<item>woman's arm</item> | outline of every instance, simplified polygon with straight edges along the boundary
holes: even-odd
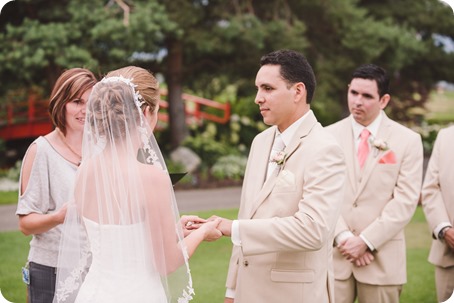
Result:
[[[66,213],[66,205],[54,213],[48,214],[31,213],[26,215],[19,215],[19,228],[21,232],[25,235],[38,234],[46,232],[51,229],[60,224],[63,223]],[[37,150],[37,144],[32,144],[27,152],[22,168],[21,175],[21,184],[20,193],[22,196],[25,192],[29,183],[32,169],[34,161],[36,156]]]
[[[38,234],[46,232],[58,225],[63,223],[66,215],[67,207],[67,203],[64,206],[54,213],[46,214],[31,213],[27,215],[19,215],[19,228],[22,233],[27,236],[33,234]]]

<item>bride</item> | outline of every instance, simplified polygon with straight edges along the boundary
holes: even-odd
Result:
[[[216,228],[220,220],[207,222],[184,237],[172,186],[164,161],[153,135],[149,120],[156,121],[158,109],[146,107],[145,115],[141,108],[145,102],[132,79],[115,76],[104,79],[94,86],[87,105],[83,150],[83,161],[79,169],[74,190],[74,198],[68,207],[60,245],[56,290],[54,302],[110,302],[176,302],[181,303],[190,301],[194,293],[188,263],[188,259],[203,240],[218,239],[222,235]],[[145,155],[145,163],[138,161],[138,155]]]

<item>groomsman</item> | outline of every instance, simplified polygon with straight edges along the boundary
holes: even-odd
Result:
[[[315,88],[315,78],[312,68],[303,55],[295,51],[279,50],[263,56],[255,82],[257,93],[255,101],[259,108],[265,123],[272,126],[256,136],[252,144],[245,174],[238,220],[232,221],[224,219],[218,227],[225,235],[232,236],[233,248],[226,285],[228,289],[225,302],[246,303],[281,302],[334,303],[334,282],[332,268],[332,246],[334,227],[340,213],[343,186],[345,181],[345,165],[343,153],[335,138],[325,130],[317,120],[310,107]]]
[[[441,130],[438,134],[428,166],[422,190],[422,205],[433,236],[432,246],[429,256],[429,262],[435,265],[435,278],[438,302],[444,302],[453,294],[454,288],[454,231],[453,227],[454,223],[454,161],[453,157],[454,143],[454,126]]]
[[[347,166],[347,179],[344,195],[341,216],[337,223],[334,243],[337,248],[334,253],[335,291],[335,303],[353,303],[357,297],[359,303],[398,303],[403,284],[406,283],[406,247],[404,233],[404,228],[410,220],[418,203],[422,180],[423,149],[421,139],[418,134],[388,118],[384,110],[391,98],[388,91],[389,79],[384,69],[371,64],[361,66],[355,70],[348,88],[348,103],[350,116],[326,128],[337,138],[345,154]]]

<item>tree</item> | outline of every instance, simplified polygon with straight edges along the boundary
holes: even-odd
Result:
[[[395,26],[412,33],[413,42],[419,46],[418,51],[414,53],[406,52],[402,53],[400,58],[403,63],[396,66],[389,66],[394,76],[392,85],[395,89],[394,93],[396,97],[391,104],[393,112],[397,119],[406,121],[412,118],[411,110],[417,107],[424,107],[436,83],[442,80],[454,82],[454,45],[454,21],[452,9],[438,0],[429,0],[413,1],[407,0],[389,1],[362,0],[360,5],[365,7],[375,19],[381,21],[391,19]]]
[[[317,0],[243,0],[171,0],[16,0],[5,5],[0,20],[0,103],[10,91],[27,89],[33,85],[43,87],[47,93],[62,70],[76,66],[84,66],[95,71],[101,76],[110,70],[127,65],[138,65],[163,75],[169,91],[170,141],[172,149],[179,146],[188,134],[181,94],[185,90],[210,98],[221,95],[227,88],[232,91],[232,104],[240,113],[246,113],[257,120],[262,119],[252,103],[255,93],[254,80],[260,56],[276,49],[289,48],[304,52],[314,68],[318,82],[313,108],[324,125],[333,122],[348,112],[346,106],[346,85],[354,68],[363,63],[372,62],[385,67],[393,75],[391,114],[400,120],[411,118],[411,109],[416,106],[423,107],[434,84],[440,80],[454,81],[454,52],[446,51],[446,42],[453,43],[454,20],[451,10],[437,0]]]
[[[412,1],[408,0],[390,1],[358,0],[332,0],[330,1],[292,1],[294,10],[303,12],[299,15],[308,27],[308,36],[311,46],[309,56],[315,64],[316,73],[319,80],[318,95],[331,105],[340,104],[344,116],[348,111],[346,104],[346,86],[354,68],[363,63],[374,63],[386,68],[392,77],[392,90],[393,100],[390,105],[390,114],[399,120],[412,119],[410,111],[415,106],[423,107],[434,84],[441,80],[454,81],[454,72],[451,68],[454,57],[454,53],[447,53],[436,39],[436,34],[445,36],[452,44],[454,36],[454,18],[452,18],[452,11],[437,0]],[[334,121],[339,117],[326,117]]]
[[[292,48],[298,50],[304,50],[309,45],[304,35],[305,28],[304,24],[292,15],[288,15],[288,11],[286,6],[279,8],[278,1],[274,2],[274,7],[268,3],[262,3],[260,7],[253,6],[251,1],[227,1],[223,0],[199,1],[192,1],[180,0],[168,1],[162,0],[170,17],[178,25],[178,34],[167,38],[169,55],[166,59],[167,64],[166,79],[179,78],[185,88],[209,98],[216,96],[227,86],[234,87],[239,96],[251,97],[255,92],[253,80],[258,67],[259,58],[265,53],[278,48]],[[185,135],[181,133],[178,141],[171,144],[175,146],[180,144]],[[177,62],[181,62],[177,71],[171,68],[172,63],[174,68]],[[181,51],[170,53],[175,48]],[[176,138],[178,134],[172,134],[172,139]],[[259,115],[256,111],[257,119]]]
[[[155,1],[135,1],[127,14],[116,1],[88,0],[21,0],[8,3],[2,11],[0,26],[0,74],[3,84],[0,90],[0,96],[4,96],[8,90],[38,85],[44,87],[48,93],[56,79],[64,69],[77,66],[89,68],[101,76],[110,70],[128,65],[134,64],[149,68],[153,67],[159,72],[159,60],[155,57],[144,60],[135,54],[156,54],[162,49],[165,37],[164,33],[171,31],[173,24],[167,18],[164,8]],[[10,17],[3,19],[5,15]]]

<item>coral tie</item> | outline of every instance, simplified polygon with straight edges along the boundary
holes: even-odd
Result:
[[[363,130],[360,135],[360,141],[357,154],[360,167],[362,169],[369,153],[369,148],[368,139],[370,135],[370,133],[367,129],[363,129]]]

